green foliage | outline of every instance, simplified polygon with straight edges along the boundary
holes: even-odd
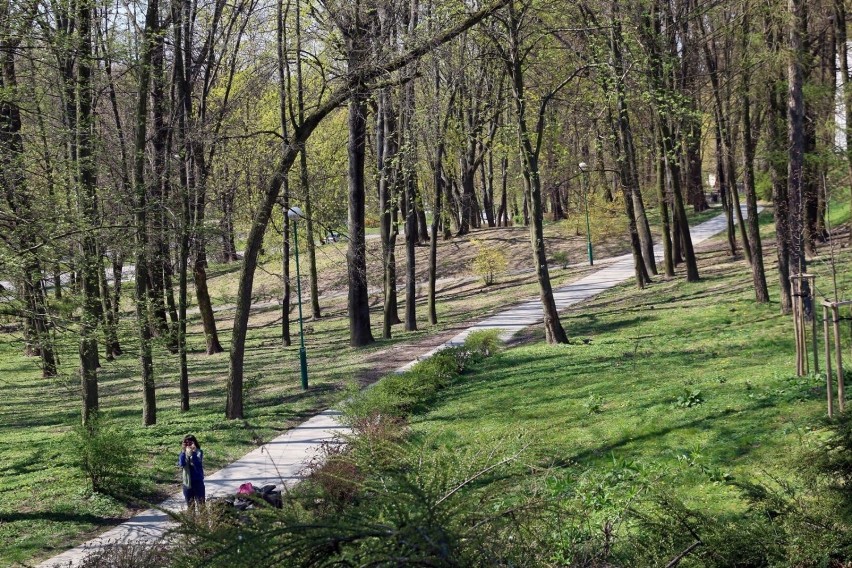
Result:
[[[592,394],[586,400],[583,405],[586,410],[588,414],[597,414],[603,412],[603,398],[598,395]]]
[[[685,389],[683,393],[678,397],[674,404],[676,406],[682,408],[692,408],[705,402],[700,389]]]
[[[102,415],[96,415],[88,424],[75,426],[68,437],[67,446],[74,463],[85,475],[92,491],[112,495],[123,495],[132,494],[139,490],[139,482],[136,474],[140,462],[138,449],[131,432],[121,429],[117,423]]]
[[[505,272],[508,266],[508,260],[504,251],[496,246],[482,243],[475,240],[471,242],[477,246],[477,252],[472,263],[473,273],[482,278],[486,285],[494,284],[496,275],[500,274]]]
[[[563,269],[567,268],[570,261],[569,256],[567,252],[560,250],[556,250],[551,255],[553,262],[559,264]]]
[[[818,445],[816,449],[812,450],[806,461],[812,466],[817,474],[825,478],[829,483],[844,499],[849,507],[852,508],[852,495],[850,491],[852,487],[852,412],[844,411],[828,421],[828,437]]]
[[[350,478],[358,491],[344,508],[319,507],[328,497],[323,486],[309,482],[298,486],[288,493],[284,508],[279,511],[255,511],[246,515],[247,523],[234,527],[220,525],[211,530],[200,524],[185,528],[214,549],[204,564],[208,566],[319,566],[342,565],[365,566],[511,566],[536,564],[531,541],[522,535],[532,509],[519,507],[507,497],[522,480],[508,473],[508,465],[516,456],[515,449],[493,441],[480,448],[462,451],[425,441],[404,441],[390,444],[399,460],[391,464],[378,463],[358,447],[344,455],[351,468],[360,474]]]
[[[476,364],[480,363],[484,359],[496,355],[502,347],[502,343],[500,339],[501,329],[485,329],[475,331],[469,334],[466,339],[463,348],[469,363]]]
[[[425,359],[418,362],[406,372],[388,375],[370,388],[356,392],[342,404],[342,409],[348,423],[353,426],[377,416],[385,416],[403,418],[422,406],[433,398],[436,393],[450,385],[463,371],[467,365],[477,363],[498,352],[500,344],[499,337],[500,329],[476,331],[469,335],[462,346],[445,348]]]
[[[772,184],[770,176],[768,172],[757,170],[755,173],[755,189],[758,200],[766,202],[772,202]]]

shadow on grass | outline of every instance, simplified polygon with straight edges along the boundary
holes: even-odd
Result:
[[[115,525],[127,520],[121,517],[103,517],[88,513],[44,511],[34,511],[32,512],[0,512],[0,523],[10,522],[31,521],[47,521],[61,523],[86,523],[99,526],[106,526]]]

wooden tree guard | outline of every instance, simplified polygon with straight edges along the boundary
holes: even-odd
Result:
[[[805,310],[805,300],[808,299],[811,307],[810,322],[814,373],[819,372],[819,356],[817,348],[817,327],[814,298],[815,282],[815,276],[811,274],[790,275],[793,300],[793,317],[796,352],[796,371],[798,376],[807,375],[809,371],[808,366],[806,331],[808,320]],[[806,284],[806,290],[803,291],[803,280]]]
[[[827,399],[828,416],[833,417],[832,375],[831,344],[834,344],[835,365],[837,372],[837,386],[838,408],[842,413],[845,408],[845,394],[841,339],[840,332],[840,308],[846,306],[852,306],[852,300],[848,301],[836,302],[822,301],[823,311],[824,348],[826,369]]]

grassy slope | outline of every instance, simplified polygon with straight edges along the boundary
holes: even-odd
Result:
[[[563,314],[563,324],[575,340],[571,345],[548,346],[536,329],[522,345],[490,360],[458,386],[447,391],[433,410],[415,420],[415,429],[426,441],[460,447],[488,446],[487,440],[523,438],[531,444],[518,467],[555,465],[571,476],[582,470],[602,478],[615,462],[671,479],[686,503],[717,514],[734,514],[743,504],[721,480],[731,476],[742,479],[772,475],[784,480],[790,477],[791,459],[811,436],[817,419],[825,413],[824,384],[814,377],[795,378],[793,331],[789,317],[780,316],[777,300],[761,306],[754,304],[750,275],[744,262],[727,259],[720,242],[701,253],[701,283],[687,284],[684,280],[658,281],[642,292],[623,285]],[[852,290],[851,251],[847,248],[838,253],[839,288],[848,298]],[[821,258],[812,263],[821,292],[830,288],[826,248]],[[684,408],[677,400],[698,389],[703,403]],[[768,237],[773,229],[764,214],[764,234]],[[771,263],[768,268],[769,282],[778,282]],[[833,212],[836,220],[847,215],[849,210]],[[848,354],[849,329],[842,333]],[[772,286],[772,297],[777,299],[777,286]]]
[[[255,308],[250,322],[246,358],[246,421],[227,422],[223,419],[228,354],[204,355],[204,339],[197,316],[189,321],[191,412],[179,413],[177,361],[160,346],[155,349],[155,371],[157,379],[158,425],[148,428],[141,427],[141,395],[131,303],[126,303],[120,339],[126,354],[113,362],[104,362],[99,374],[101,410],[135,436],[148,496],[154,500],[177,490],[178,478],[174,464],[178,442],[186,432],[196,432],[205,448],[208,471],[216,470],[310,415],[331,405],[340,398],[346,385],[383,361],[384,352],[475,319],[505,305],[507,288],[513,300],[537,295],[534,274],[529,272],[501,277],[497,285],[485,288],[468,274],[474,249],[466,238],[441,243],[441,275],[456,276],[439,286],[439,326],[421,325],[421,332],[404,333],[398,326],[393,339],[359,351],[348,348],[348,326],[345,316],[345,297],[338,294],[345,271],[344,246],[323,246],[319,255],[320,273],[328,297],[322,301],[325,317],[306,326],[311,389],[303,393],[299,387],[297,349],[280,347],[280,307],[273,304]],[[19,333],[0,333],[0,460],[0,566],[47,557],[123,519],[132,512],[112,498],[88,494],[84,477],[72,466],[65,435],[79,419],[76,337],[72,328],[58,336],[62,377],[42,380],[35,359],[22,357],[23,339]],[[226,305],[233,301],[238,273],[238,265],[212,265],[210,272],[220,341],[227,349],[234,310]],[[476,231],[472,238],[500,243],[508,248],[512,269],[523,271],[530,258],[527,229],[520,227],[494,231]],[[271,257],[258,273],[255,296],[260,301],[277,297],[279,262]],[[581,260],[586,240],[566,227],[552,226],[549,241]],[[589,269],[554,270],[554,285],[582,277]],[[372,255],[371,283],[380,284],[379,242],[371,239]],[[601,251],[624,252],[616,234],[601,233]],[[375,335],[382,308],[377,295],[372,300]],[[400,245],[399,259],[405,259]]]
[[[104,362],[100,373],[101,407],[106,414],[132,433],[137,441],[150,496],[155,498],[174,491],[178,484],[175,465],[176,445],[184,433],[195,432],[201,440],[212,472],[312,413],[338,401],[346,384],[386,358],[385,351],[487,314],[507,302],[507,288],[512,300],[536,296],[537,288],[532,273],[504,276],[496,286],[485,288],[478,282],[451,280],[443,285],[439,307],[440,325],[409,334],[395,329],[395,338],[359,352],[348,348],[345,297],[330,297],[322,303],[327,317],[309,324],[307,339],[312,388],[305,394],[299,389],[296,349],[280,347],[280,308],[274,305],[256,310],[250,323],[246,361],[247,390],[246,421],[223,421],[224,395],[227,373],[227,353],[207,357],[203,352],[204,341],[198,321],[192,321],[189,331],[192,410],[184,415],[178,411],[177,360],[157,347],[156,362],[159,413],[156,427],[141,428],[141,398],[131,308],[128,303],[121,339],[127,354],[114,362]],[[0,333],[0,443],[0,566],[46,557],[70,543],[79,542],[130,513],[123,505],[106,497],[88,495],[84,478],[71,465],[64,436],[79,417],[79,401],[76,389],[76,339],[72,330],[60,335],[63,378],[41,379],[35,361],[21,356],[22,344],[20,334]],[[442,274],[465,275],[471,254],[469,246],[457,239],[444,244]],[[565,246],[574,262],[584,259],[585,238],[566,225],[549,227],[554,247]],[[492,234],[496,238],[503,239],[518,270],[529,257],[527,229],[516,228]],[[212,289],[218,296],[218,307],[234,294],[237,267],[212,266]],[[614,236],[604,231],[594,236],[601,242],[595,256],[626,251]],[[328,283],[337,282],[341,260],[323,252],[323,276]],[[228,346],[232,311],[226,308],[217,313],[221,342]],[[588,269],[553,270],[554,285],[582,277]],[[276,261],[270,258],[259,284],[271,291],[276,284]],[[374,330],[380,319],[380,302],[373,302]],[[488,230],[472,235],[484,241],[492,237]],[[371,282],[381,282],[371,272]]]

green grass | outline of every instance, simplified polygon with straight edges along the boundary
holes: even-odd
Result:
[[[754,307],[741,264],[727,262],[720,248],[704,255],[703,282],[690,286],[681,281],[659,282],[640,294],[625,287],[569,312],[563,320],[571,337],[592,337],[592,344],[551,347],[538,343],[510,351],[485,366],[460,387],[441,397],[443,403],[417,423],[418,430],[464,444],[475,444],[478,436],[524,433],[531,441],[530,456],[539,464],[575,464],[598,468],[617,456],[682,469],[688,462],[723,468],[737,475],[764,467],[783,472],[784,445],[795,444],[803,427],[823,411],[818,386],[791,380],[792,348],[788,321],[777,316],[777,305]],[[313,413],[339,401],[347,385],[382,360],[386,351],[489,314],[508,301],[537,295],[534,273],[503,276],[494,287],[449,282],[439,295],[439,325],[404,334],[397,326],[394,338],[360,351],[349,348],[344,298],[324,302],[325,318],[308,324],[307,341],[311,387],[306,393],[299,388],[297,348],[280,346],[280,307],[273,305],[253,312],[246,348],[246,420],[224,421],[227,353],[207,357],[199,323],[193,319],[189,328],[191,411],[180,413],[176,358],[157,345],[155,362],[158,408],[157,426],[141,427],[141,391],[130,304],[123,317],[122,344],[127,353],[114,362],[103,361],[99,377],[102,412],[132,434],[138,446],[145,497],[156,499],[177,490],[176,450],[182,436],[190,431],[200,437],[210,472],[216,470]],[[20,333],[0,333],[0,507],[0,565],[16,565],[51,556],[69,544],[80,542],[131,513],[122,502],[88,492],[83,474],[72,467],[66,436],[80,413],[74,324],[58,336],[62,377],[42,380],[35,359],[24,357]],[[235,266],[211,266],[212,291],[224,294],[235,285]],[[700,389],[704,402],[690,409],[673,406],[686,389]],[[232,308],[216,312],[221,343],[228,348]],[[718,506],[726,491],[702,474],[694,477]],[[552,270],[554,286],[582,277],[589,269]],[[376,296],[371,301],[374,333],[378,338],[381,304]],[[827,282],[825,262],[813,265],[820,275],[818,287]],[[452,263],[459,241],[453,240],[443,258]],[[845,212],[831,210],[837,224]],[[584,239],[577,239],[577,251],[584,251]],[[332,268],[334,258],[323,259]]]
[[[464,383],[446,390],[432,410],[413,419],[419,438],[460,451],[486,445],[488,440],[521,438],[529,445],[517,466],[533,472],[553,468],[569,479],[583,474],[602,479],[618,464],[627,464],[653,478],[664,479],[687,504],[714,515],[737,515],[746,505],[724,481],[774,478],[793,481],[796,455],[818,435],[817,420],[825,414],[824,379],[796,376],[791,318],[780,315],[776,285],[771,287],[772,303],[756,305],[746,263],[727,259],[720,243],[702,254],[701,281],[691,285],[682,279],[657,281],[642,292],[625,285],[564,313],[561,320],[573,341],[568,345],[546,345],[539,330],[533,330],[527,343],[488,361],[467,375]],[[839,286],[848,298],[852,285],[849,249],[838,250]],[[821,288],[829,283],[827,247],[821,247],[822,257],[811,264]],[[762,218],[764,236],[769,237],[773,229],[767,213]],[[778,282],[773,264],[767,261],[767,279]],[[848,328],[843,333],[846,354],[850,341]]]

